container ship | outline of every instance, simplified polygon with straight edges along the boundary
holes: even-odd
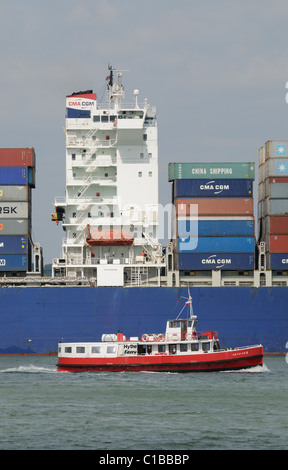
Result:
[[[170,162],[167,169],[167,184],[171,186],[172,198],[163,209],[158,200],[158,141],[156,108],[146,101],[139,103],[139,90],[134,90],[134,102],[128,105],[125,101],[122,71],[108,67],[106,104],[102,104],[93,90],[74,92],[66,96],[66,180],[64,197],[55,197],[52,218],[65,232],[61,257],[53,259],[51,276],[43,276],[43,255],[41,244],[32,240],[32,195],[35,184],[35,152],[33,148],[0,149],[0,354],[55,354],[59,342],[84,342],[99,341],[102,334],[123,331],[129,336],[149,331],[161,331],[162,325],[175,315],[189,286],[201,330],[221,330],[222,347],[259,343],[263,345],[264,354],[286,354],[288,335],[286,307],[288,301],[288,141],[268,141],[260,148],[258,157],[259,177],[256,189],[255,162],[192,162]],[[166,238],[165,247],[159,242]]]

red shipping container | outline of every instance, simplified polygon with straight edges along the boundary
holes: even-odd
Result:
[[[15,167],[19,166],[20,167],[35,167],[35,153],[34,148],[0,148],[0,167],[8,167],[10,166]]]
[[[269,243],[270,247],[269,249],[270,253],[287,253],[288,251],[288,235],[270,235],[269,239]]]
[[[270,177],[268,178],[269,182],[270,183],[288,183],[288,177]]]
[[[280,235],[287,234],[288,236],[288,216],[274,216],[269,218],[269,225],[268,229],[270,234],[273,235]]]
[[[192,198],[180,198],[175,200],[176,212],[176,216],[186,216],[195,215],[195,205],[198,205],[198,216],[204,216],[206,215],[211,216],[253,216],[254,212],[253,203],[253,198]]]

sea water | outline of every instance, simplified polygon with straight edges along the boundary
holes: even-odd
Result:
[[[131,451],[140,450],[186,451],[197,450],[255,450],[288,449],[288,419],[287,408],[288,386],[288,365],[285,357],[264,357],[264,366],[238,372],[194,373],[181,374],[173,373],[78,373],[56,372],[57,357],[2,357],[0,361],[0,450],[123,450]]]

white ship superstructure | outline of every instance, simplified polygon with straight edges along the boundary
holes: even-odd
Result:
[[[53,261],[53,275],[91,279],[97,286],[116,285],[143,285],[143,281],[160,283],[160,272],[162,265],[162,251],[158,241],[158,145],[156,109],[150,106],[147,101],[142,105],[138,104],[139,90],[134,90],[134,103],[128,106],[124,104],[124,91],[121,71],[115,71],[109,66],[110,73],[107,78],[108,102],[105,108],[98,103],[96,94],[91,90],[74,93],[66,97],[66,198],[55,198],[55,213],[51,216],[57,222],[62,221],[66,236],[63,242],[62,257]]]

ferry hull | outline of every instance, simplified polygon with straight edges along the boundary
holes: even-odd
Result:
[[[187,297],[187,288],[145,287],[141,288],[103,287],[82,287],[50,287],[0,288],[0,354],[45,354],[56,353],[58,342],[100,341],[102,333],[115,333],[119,330],[124,331],[127,336],[139,335],[149,332],[160,333],[166,321],[179,313],[179,304],[177,300],[182,296]],[[287,306],[288,302],[288,287],[259,288],[241,287],[191,287],[190,291],[193,299],[193,309],[198,318],[198,325],[201,330],[218,330],[221,334],[221,348],[231,347],[239,347],[245,344],[263,344],[264,353],[287,354],[288,328]]]
[[[57,371],[76,372],[141,372],[145,371],[162,372],[205,372],[228,371],[244,369],[263,365],[263,350],[262,345],[248,349],[233,350],[222,352],[208,353],[180,356],[158,356],[141,358],[137,357],[131,358],[122,358],[120,357],[107,359],[69,358],[58,357]]]

